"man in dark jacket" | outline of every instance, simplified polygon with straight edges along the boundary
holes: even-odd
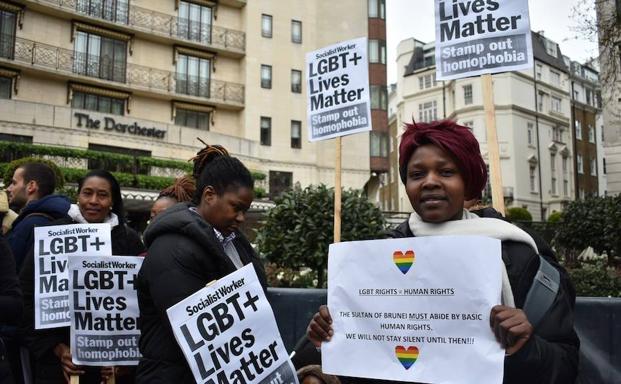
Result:
[[[142,356],[137,374],[137,383],[194,383],[194,377],[175,338],[165,310],[201,289],[208,283],[234,272],[237,268],[225,251],[224,243],[226,239],[220,240],[213,227],[186,203],[180,203],[161,213],[150,225],[145,233],[145,242],[149,250],[137,280],[141,332],[140,349]],[[263,287],[267,287],[264,271],[260,261],[247,240],[239,232],[235,232],[236,236],[231,241],[244,265],[252,263]]]
[[[15,171],[10,184],[7,190],[9,194],[9,204],[16,205],[25,204],[8,235],[8,239],[15,261],[18,272],[21,268],[25,255],[33,244],[34,238],[34,227],[48,224],[52,221],[66,216],[70,206],[70,202],[66,197],[52,194],[56,186],[56,176],[53,170],[47,165],[42,163],[33,162],[21,165]]]
[[[13,325],[17,325],[22,315],[22,296],[17,275],[16,276],[14,261],[8,243],[0,231],[0,326]],[[5,337],[0,337],[0,383],[13,383],[13,376],[11,372],[15,367],[11,368],[8,357],[5,341]]]

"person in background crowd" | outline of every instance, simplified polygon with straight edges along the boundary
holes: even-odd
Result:
[[[8,199],[8,194],[4,191],[0,191],[0,211],[1,233],[2,235],[6,235],[11,228],[18,215],[14,211],[10,209]]]
[[[22,301],[22,296],[18,278],[15,269],[15,264],[8,242],[2,233],[0,233],[0,325],[17,325],[21,319],[23,306]],[[10,384],[14,382],[13,377],[19,375],[19,372],[11,373],[16,368],[12,368],[8,358],[4,337],[0,337],[0,383],[6,384]]]
[[[174,184],[162,190],[155,201],[150,212],[150,220],[152,220],[160,213],[179,202],[187,202],[191,201],[196,189],[195,181],[190,176],[183,176],[176,179],[175,180]]]
[[[567,273],[557,262],[548,246],[537,246],[541,242],[519,228],[498,218],[497,212],[491,209],[492,217],[485,217],[489,210],[481,210],[482,218],[464,209],[464,202],[479,196],[486,183],[487,175],[485,164],[481,156],[478,143],[470,130],[451,121],[446,120],[430,123],[407,124],[401,140],[399,152],[399,167],[401,179],[414,210],[409,219],[393,231],[390,237],[397,238],[454,234],[475,234],[497,238],[502,241],[502,253],[505,270],[502,285],[502,304],[490,308],[490,325],[493,333],[506,352],[504,367],[504,383],[555,384],[573,383],[577,377],[579,341],[573,327],[573,311],[575,303],[575,292]],[[560,286],[554,301],[535,329],[522,309],[540,263],[539,254],[560,273]],[[318,347],[333,336],[332,321],[327,307],[323,305],[310,322],[307,332],[309,339]],[[342,378],[342,382],[379,382],[375,380]]]
[[[7,239],[13,255],[16,272],[20,270],[29,249],[33,246],[34,238],[34,227],[44,225],[54,220],[65,217],[71,203],[65,196],[53,195],[56,185],[56,174],[48,165],[41,162],[27,162],[16,168],[12,176],[11,181],[7,189],[10,207],[21,207],[19,214],[12,223],[11,230],[7,232]],[[3,326],[0,332],[4,340],[11,366],[16,373],[21,371],[21,363],[19,351],[22,342],[14,327]],[[16,381],[21,382],[21,376],[17,374],[13,376]],[[10,210],[6,218],[11,216]]]
[[[33,244],[34,238],[33,227],[41,226],[66,216],[70,206],[70,202],[65,196],[53,195],[56,185],[56,176],[53,170],[47,165],[43,163],[32,162],[23,164],[16,169],[12,177],[11,183],[7,189],[9,196],[9,203],[23,206],[8,235],[8,240],[15,259],[15,263],[18,271],[20,270],[26,254]]]
[[[68,382],[70,375],[80,375],[80,383],[98,383],[109,378],[113,373],[113,367],[78,367],[71,362],[70,339],[69,327],[40,330],[34,330],[34,251],[31,247],[20,274],[20,279],[24,295],[24,307],[25,317],[22,324],[27,346],[34,358],[34,369],[35,383],[46,384]],[[138,255],[144,252],[145,248],[138,233],[125,224],[123,202],[118,182],[111,173],[103,170],[92,170],[78,184],[77,204],[71,206],[68,213],[69,217],[50,223],[50,225],[59,225],[95,223],[107,223],[111,225],[112,254],[126,256]],[[120,375],[129,371],[118,368],[117,383],[130,383],[133,379],[130,374]]]
[[[302,368],[297,371],[298,379],[300,384],[340,384],[340,380],[336,376],[325,374],[323,373],[320,365],[310,365]]]
[[[138,298],[140,311],[141,335],[139,345],[142,357],[138,366],[136,378],[136,383],[194,383],[194,377],[174,336],[165,310],[201,289],[209,282],[223,277],[248,264],[252,264],[263,286],[266,287],[266,277],[261,262],[248,241],[238,230],[253,200],[253,180],[248,170],[238,159],[231,157],[222,146],[207,146],[195,156],[193,177],[197,180],[197,187],[192,203],[180,203],[159,214],[146,230],[144,236],[148,249],[148,254],[137,277]]]

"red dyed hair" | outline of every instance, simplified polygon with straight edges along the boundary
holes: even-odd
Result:
[[[411,157],[418,148],[424,145],[435,145],[452,157],[456,163],[464,180],[466,199],[479,198],[487,180],[487,172],[485,163],[481,155],[478,142],[468,127],[462,126],[451,120],[442,120],[429,123],[419,123],[405,124],[405,131],[402,136],[399,148],[399,169],[402,182],[406,185],[407,173],[407,165]]]

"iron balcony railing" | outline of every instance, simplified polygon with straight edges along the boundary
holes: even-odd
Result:
[[[111,2],[107,1],[97,2],[82,0],[28,0],[41,4],[48,4],[56,6],[68,11],[106,20],[115,23],[126,26],[145,32],[176,39],[199,43],[222,49],[232,49],[244,52],[246,40],[244,32],[194,21],[132,5],[128,6],[120,2]]]
[[[0,48],[9,39],[15,42],[12,57],[3,57],[17,62],[31,66],[71,75],[81,75],[124,84],[134,88],[167,93],[200,97],[216,102],[244,104],[244,86],[240,84],[202,77],[193,76],[124,62],[114,61],[104,56],[90,55],[17,37],[0,35]]]

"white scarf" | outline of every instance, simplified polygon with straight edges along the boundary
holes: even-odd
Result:
[[[419,237],[426,236],[451,235],[477,235],[490,237],[502,240],[510,240],[525,243],[533,248],[538,254],[538,249],[533,238],[520,228],[502,220],[494,218],[482,218],[464,209],[462,220],[454,220],[441,223],[432,223],[424,222],[416,212],[411,213],[408,223],[411,231],[414,235]],[[505,264],[502,262],[502,304],[512,307],[515,307],[514,299]],[[468,220],[477,220],[476,224]]]
[[[72,204],[67,214],[75,221],[79,223],[86,224],[90,223],[83,217],[78,205]],[[110,224],[111,228],[116,227],[119,223],[118,217],[115,213],[111,212],[106,218],[103,223],[107,223]]]

